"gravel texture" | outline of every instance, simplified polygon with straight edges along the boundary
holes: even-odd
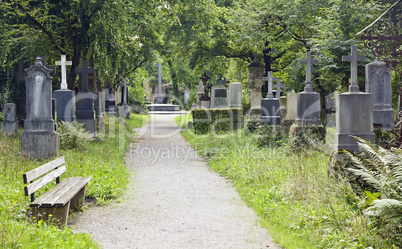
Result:
[[[126,157],[126,163],[131,173],[132,180],[122,198],[110,205],[102,207],[93,205],[84,212],[71,219],[70,226],[81,232],[89,233],[95,239],[105,248],[278,248],[266,230],[258,226],[258,219],[253,210],[247,206],[236,191],[232,183],[210,170],[207,164],[191,147],[183,138],[173,119],[175,115],[157,115],[152,117],[145,126],[137,131],[136,139],[137,143],[133,143]]]

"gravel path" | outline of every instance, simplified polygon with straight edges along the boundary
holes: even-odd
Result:
[[[75,226],[78,231],[89,233],[105,248],[278,248],[266,231],[257,225],[257,217],[251,208],[247,207],[231,183],[210,170],[208,166],[187,143],[181,135],[173,119],[175,115],[158,115],[152,117],[145,126],[137,131],[137,143],[132,144],[132,150],[126,154],[126,163],[132,175],[132,180],[121,200],[105,207],[94,206],[70,220],[71,226]]]

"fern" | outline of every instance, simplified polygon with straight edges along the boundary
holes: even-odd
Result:
[[[58,131],[60,135],[60,143],[61,149],[70,150],[68,149],[85,150],[87,145],[92,139],[92,135],[83,128],[83,124],[79,123],[76,121],[70,122],[72,123],[68,122],[61,121],[59,126]]]
[[[380,193],[381,199],[375,200],[369,203],[368,213],[382,218],[387,222],[393,223],[394,222],[398,223],[402,221],[402,156],[398,153],[394,153],[390,151],[376,146],[360,138],[356,138],[361,153],[353,153],[346,151],[345,152],[349,157],[351,162],[347,170],[366,184],[367,184],[368,188],[372,188]]]

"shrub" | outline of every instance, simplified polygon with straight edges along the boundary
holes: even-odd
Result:
[[[91,140],[92,139],[92,135],[83,128],[83,124],[79,123],[76,121],[70,122],[72,123],[68,122],[60,121],[58,131],[60,135],[60,145],[61,149],[68,150],[72,149],[81,150],[85,150],[88,144]]]
[[[228,131],[235,130],[242,128],[242,108],[223,108],[221,109],[196,109],[192,111],[193,122],[194,130],[196,134],[204,134],[208,133],[212,131],[217,132],[224,132]]]

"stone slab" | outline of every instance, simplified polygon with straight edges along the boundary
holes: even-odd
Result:
[[[342,149],[358,151],[358,144],[352,136],[360,137],[373,143],[375,142],[375,136],[373,132],[373,102],[372,95],[368,93],[354,92],[350,92],[346,93],[343,93],[336,96],[336,131],[334,145],[334,150],[338,151]]]
[[[53,91],[53,96],[57,101],[57,122],[63,121],[67,122],[71,122],[74,121],[75,117],[75,94],[73,91],[69,90],[55,90],[57,91]]]
[[[95,137],[96,135],[96,120],[94,119],[77,119],[77,123],[78,122],[82,124],[83,124],[83,128]]]
[[[296,124],[301,126],[306,125],[321,125],[320,114],[320,96],[318,93],[312,92],[302,92],[297,94],[297,117],[295,121]]]
[[[21,135],[21,148],[24,155],[31,157],[37,158],[56,157],[60,149],[60,140],[59,133],[52,131],[24,131]]]
[[[16,134],[18,130],[18,126],[17,122],[13,122],[3,121],[1,124],[1,133],[3,134],[12,135]]]

